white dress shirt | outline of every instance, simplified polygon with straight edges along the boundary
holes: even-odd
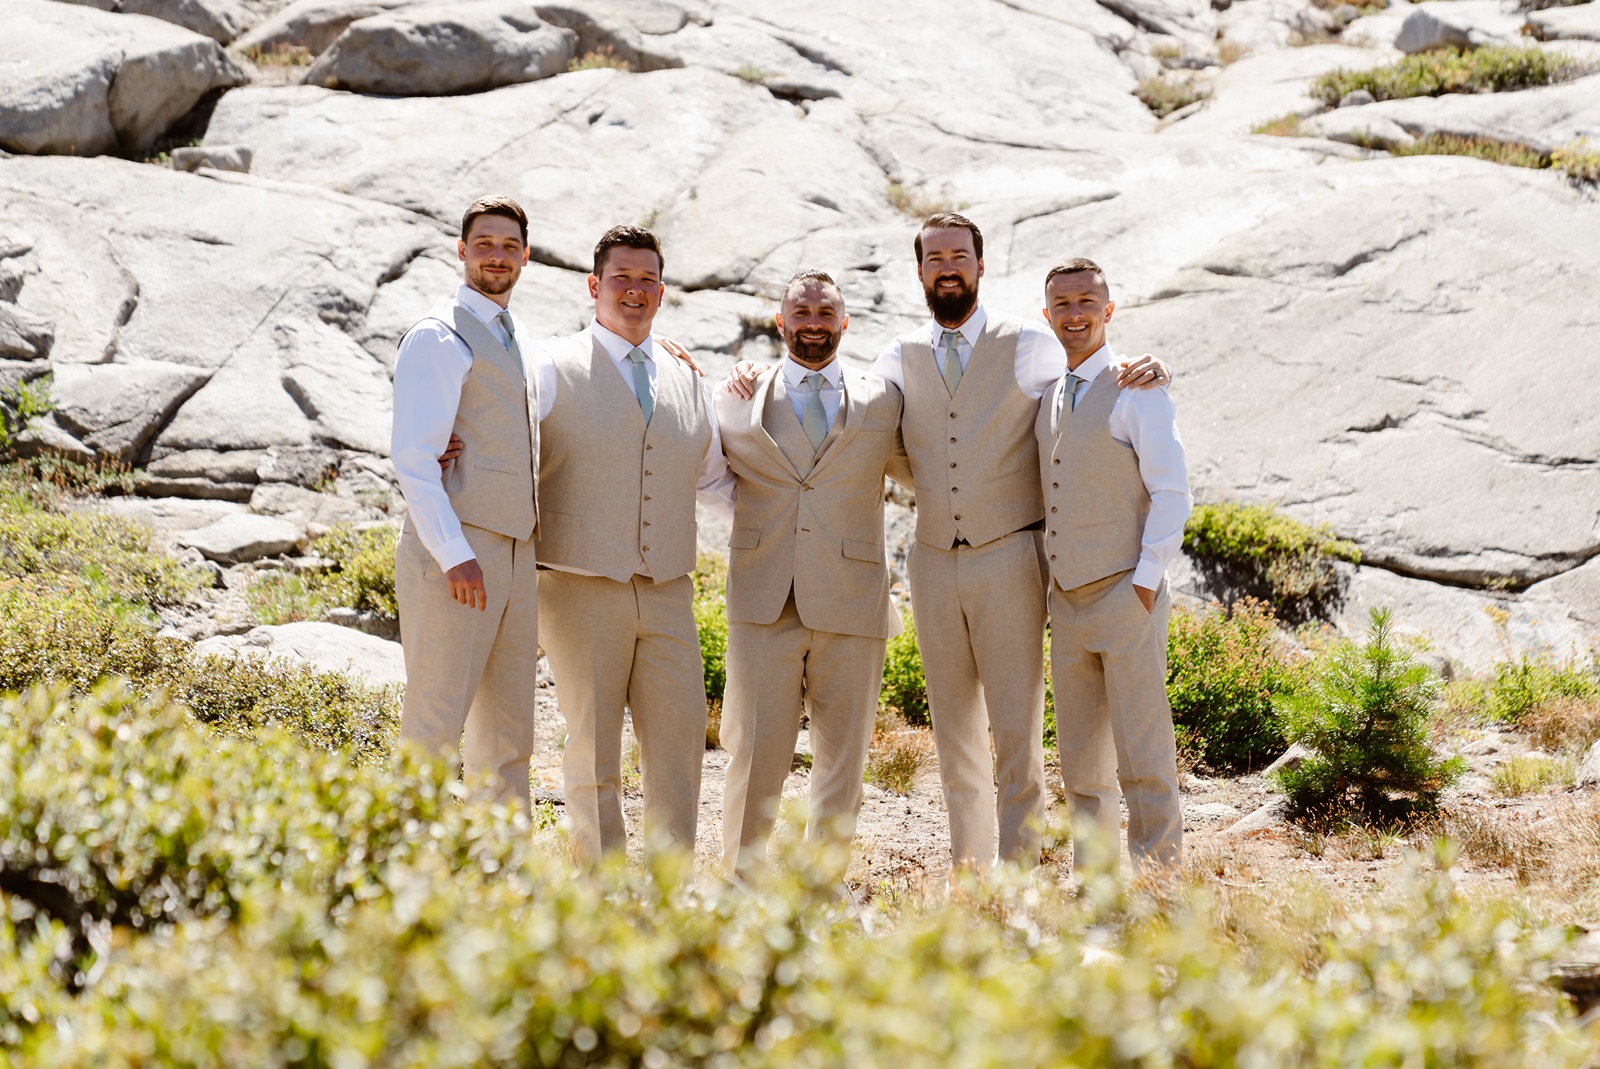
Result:
[[[824,383],[820,391],[820,399],[823,407],[826,427],[831,428],[834,424],[843,395],[843,378],[841,365],[837,357],[821,369],[808,367],[786,355],[782,367],[782,375],[788,398],[797,419],[804,424],[804,410],[810,395],[810,385],[803,380],[812,373],[819,373],[824,377]]]
[[[1187,480],[1185,453],[1176,424],[1175,409],[1166,386],[1150,389],[1121,389],[1108,420],[1111,438],[1133,449],[1151,504],[1143,533],[1140,560],[1134,571],[1133,584],[1148,589],[1158,589],[1169,565],[1181,549],[1184,527],[1194,505]],[[1121,361],[1108,342],[1070,373],[1079,377],[1075,387],[1076,400],[1081,402],[1095,379],[1108,367]],[[1063,457],[1069,465],[1073,458]]]
[[[1019,335],[1014,363],[1014,373],[1020,389],[1029,398],[1038,399],[1060,378],[1065,364],[1065,353],[1055,334],[1040,322],[1024,321]],[[987,322],[986,311],[981,303],[957,329],[959,336],[957,348],[963,373],[969,364],[975,345]],[[905,389],[901,343],[897,337],[884,351],[871,368],[871,373],[893,383],[904,393]],[[942,335],[948,328],[931,319],[926,328],[936,361],[942,373],[944,348]]]
[[[391,457],[411,521],[424,546],[445,571],[475,557],[443,486],[438,456],[444,452],[455,421],[462,389],[474,363],[470,346],[445,324],[450,313],[443,302],[401,339],[394,370],[394,410],[391,440]],[[496,319],[503,310],[493,300],[462,283],[455,298],[504,344],[508,336]],[[519,340],[527,338],[522,322],[513,317]]]
[[[700,385],[704,405],[711,427],[712,439],[697,480],[697,500],[714,514],[731,522],[735,495],[735,476],[728,467],[721,446],[720,432],[710,394],[702,378]],[[636,346],[592,319],[590,325],[579,333],[598,341],[609,356],[628,391],[637,400],[633,368],[629,354]],[[532,360],[538,391],[540,422],[548,416],[557,400],[558,382],[554,357],[548,343],[540,345]],[[637,346],[646,354],[645,366],[652,385],[657,381],[656,355],[659,345],[653,334]],[[666,359],[677,359],[666,354]]]

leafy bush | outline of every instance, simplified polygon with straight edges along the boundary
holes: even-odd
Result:
[[[1525,654],[1517,660],[1497,663],[1488,679],[1470,679],[1451,685],[1452,704],[1478,711],[1495,721],[1518,725],[1531,715],[1554,703],[1569,701],[1600,704],[1600,651],[1591,651],[1587,660],[1577,656],[1560,662],[1547,655],[1532,656]]]
[[[1583,66],[1570,57],[1531,46],[1496,45],[1467,50],[1439,50],[1408,55],[1393,64],[1361,70],[1336,69],[1313,80],[1307,93],[1332,108],[1348,93],[1365,89],[1377,100],[1523,89],[1559,82],[1583,74]]]
[[[728,630],[726,606],[727,563],[719,559],[700,557],[694,576],[695,594],[693,608],[701,649],[707,699],[718,707],[718,721],[720,726],[720,708],[726,688],[726,661]]]
[[[1300,686],[1304,670],[1294,659],[1269,608],[1259,602],[1246,598],[1227,610],[1218,605],[1197,613],[1175,605],[1169,625],[1167,691],[1176,727],[1187,737],[1188,745],[1210,769],[1231,773],[1248,772],[1273,761],[1288,744],[1274,701]]]
[[[1492,784],[1502,793],[1514,797],[1537,792],[1556,786],[1569,787],[1574,784],[1576,772],[1576,762],[1570,758],[1555,759],[1545,755],[1519,755],[1510,758],[1490,776]]]
[[[394,619],[399,615],[395,587],[395,552],[399,531],[387,523],[362,529],[341,523],[311,543],[311,552],[329,562],[328,568],[297,573],[271,571],[260,574],[245,593],[254,615],[261,623],[274,624],[319,618],[331,608],[345,607]]]
[[[1436,810],[1439,792],[1461,772],[1462,760],[1436,761],[1429,750],[1426,727],[1439,693],[1438,678],[1395,641],[1389,609],[1373,610],[1365,645],[1343,642],[1334,646],[1315,664],[1306,685],[1277,699],[1290,739],[1305,745],[1313,752],[1297,766],[1276,773],[1296,819],[1315,825],[1326,825],[1352,818],[1369,825],[1393,825]]]
[[[1415,869],[1392,900],[1319,912],[1317,950],[1301,960],[1262,945],[1244,946],[1207,890],[1175,889],[1154,910],[1099,874],[1075,898],[1002,871],[972,904],[936,901],[897,911],[855,906],[835,893],[848,856],[839,845],[792,843],[788,876],[755,894],[693,879],[685,858],[663,853],[638,872],[617,861],[590,875],[548,854],[498,810],[467,802],[439,765],[359,768],[272,735],[250,745],[204,738],[172,707],[137,705],[109,691],[75,703],[42,693],[0,708],[0,850],[7,882],[0,912],[0,1040],[13,1064],[75,1069],[146,1066],[465,1067],[704,1065],[732,1069],[849,1065],[988,1069],[1024,1065],[1357,1067],[1410,1064],[1470,1069],[1578,1069],[1588,1058],[1584,1035],[1546,980],[1553,941],[1521,933],[1506,908],[1461,897],[1445,872]]]
[[[1326,525],[1311,527],[1289,517],[1271,505],[1252,505],[1230,501],[1196,506],[1186,526],[1183,546],[1195,561],[1205,581],[1228,605],[1248,596],[1269,603],[1282,621],[1298,624],[1325,613],[1342,598],[1342,585],[1332,563],[1337,560],[1359,563],[1360,555],[1354,544],[1337,539]]]
[[[1406,145],[1379,145],[1395,156],[1438,155],[1451,155],[1471,157],[1506,166],[1540,169],[1551,166],[1551,156],[1524,144],[1479,137],[1467,137],[1445,133],[1434,133],[1420,137]]]
[[[908,725],[923,726],[931,725],[926,684],[920,652],[917,645],[914,619],[909,609],[902,611],[902,633],[888,639],[880,701],[880,705],[895,711]]]
[[[1576,183],[1600,183],[1600,150],[1592,147],[1586,138],[1580,138],[1553,151],[1551,155],[1551,165],[1562,171]]]
[[[1172,113],[1197,102],[1209,95],[1207,90],[1192,79],[1157,77],[1143,79],[1135,89],[1135,96],[1159,118],[1164,118]]]
[[[54,405],[49,396],[50,375],[46,374],[36,379],[20,382],[12,389],[0,392],[0,456],[8,455],[12,451],[15,436],[29,430],[39,417],[53,411]]]

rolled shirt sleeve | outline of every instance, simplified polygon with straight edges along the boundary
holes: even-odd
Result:
[[[445,451],[455,420],[463,386],[472,366],[471,352],[442,322],[424,321],[409,331],[400,344],[394,372],[394,411],[391,440],[391,457],[413,527],[426,548],[444,571],[475,558],[475,553],[466,540],[443,484],[437,457]]]
[[[1181,549],[1185,524],[1192,510],[1193,502],[1187,478],[1186,456],[1176,423],[1175,408],[1166,387],[1143,390],[1122,390],[1112,413],[1109,428],[1113,438],[1130,445],[1137,456],[1140,474],[1152,501],[1141,541],[1141,554],[1133,576],[1134,585],[1148,589],[1157,589],[1168,568]]]

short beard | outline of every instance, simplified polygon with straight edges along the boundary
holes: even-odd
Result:
[[[964,279],[956,278],[960,288],[954,293],[947,295],[938,293],[936,288],[941,278],[937,276],[925,287],[925,299],[928,307],[937,321],[946,324],[960,324],[965,322],[976,308],[978,301],[978,294],[976,288],[969,288]]]
[[[501,280],[497,280],[480,271],[469,271],[468,276],[469,285],[477,291],[486,295],[499,295],[510,291],[518,279],[520,272],[513,269]]]
[[[826,341],[821,343],[809,343],[800,339],[798,331],[791,333],[785,333],[784,337],[790,356],[800,363],[813,367],[825,365],[836,353],[842,338],[842,333],[831,333]]]

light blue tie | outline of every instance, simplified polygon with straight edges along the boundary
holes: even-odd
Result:
[[[520,348],[516,338],[514,325],[511,313],[507,310],[503,310],[496,318],[498,323],[503,327],[507,340],[506,346],[509,352],[521,363],[521,357]]]
[[[1057,420],[1059,421],[1064,407],[1070,412],[1075,410],[1076,402],[1076,391],[1078,387],[1084,380],[1075,374],[1069,373],[1065,376],[1062,394],[1058,400],[1057,413]]]
[[[628,352],[628,357],[633,363],[633,378],[636,395],[646,423],[649,424],[653,414],[654,403],[653,390],[646,364],[646,355],[639,347],[635,347]]]
[[[819,450],[826,437],[828,430],[825,410],[821,398],[821,392],[825,379],[821,373],[812,373],[805,376],[803,381],[809,385],[810,393],[805,403],[802,420],[802,426],[815,451]]]
[[[958,348],[959,332],[947,330],[942,333],[941,342],[944,347],[943,366],[943,376],[948,391],[952,398],[959,385],[963,374]]]

